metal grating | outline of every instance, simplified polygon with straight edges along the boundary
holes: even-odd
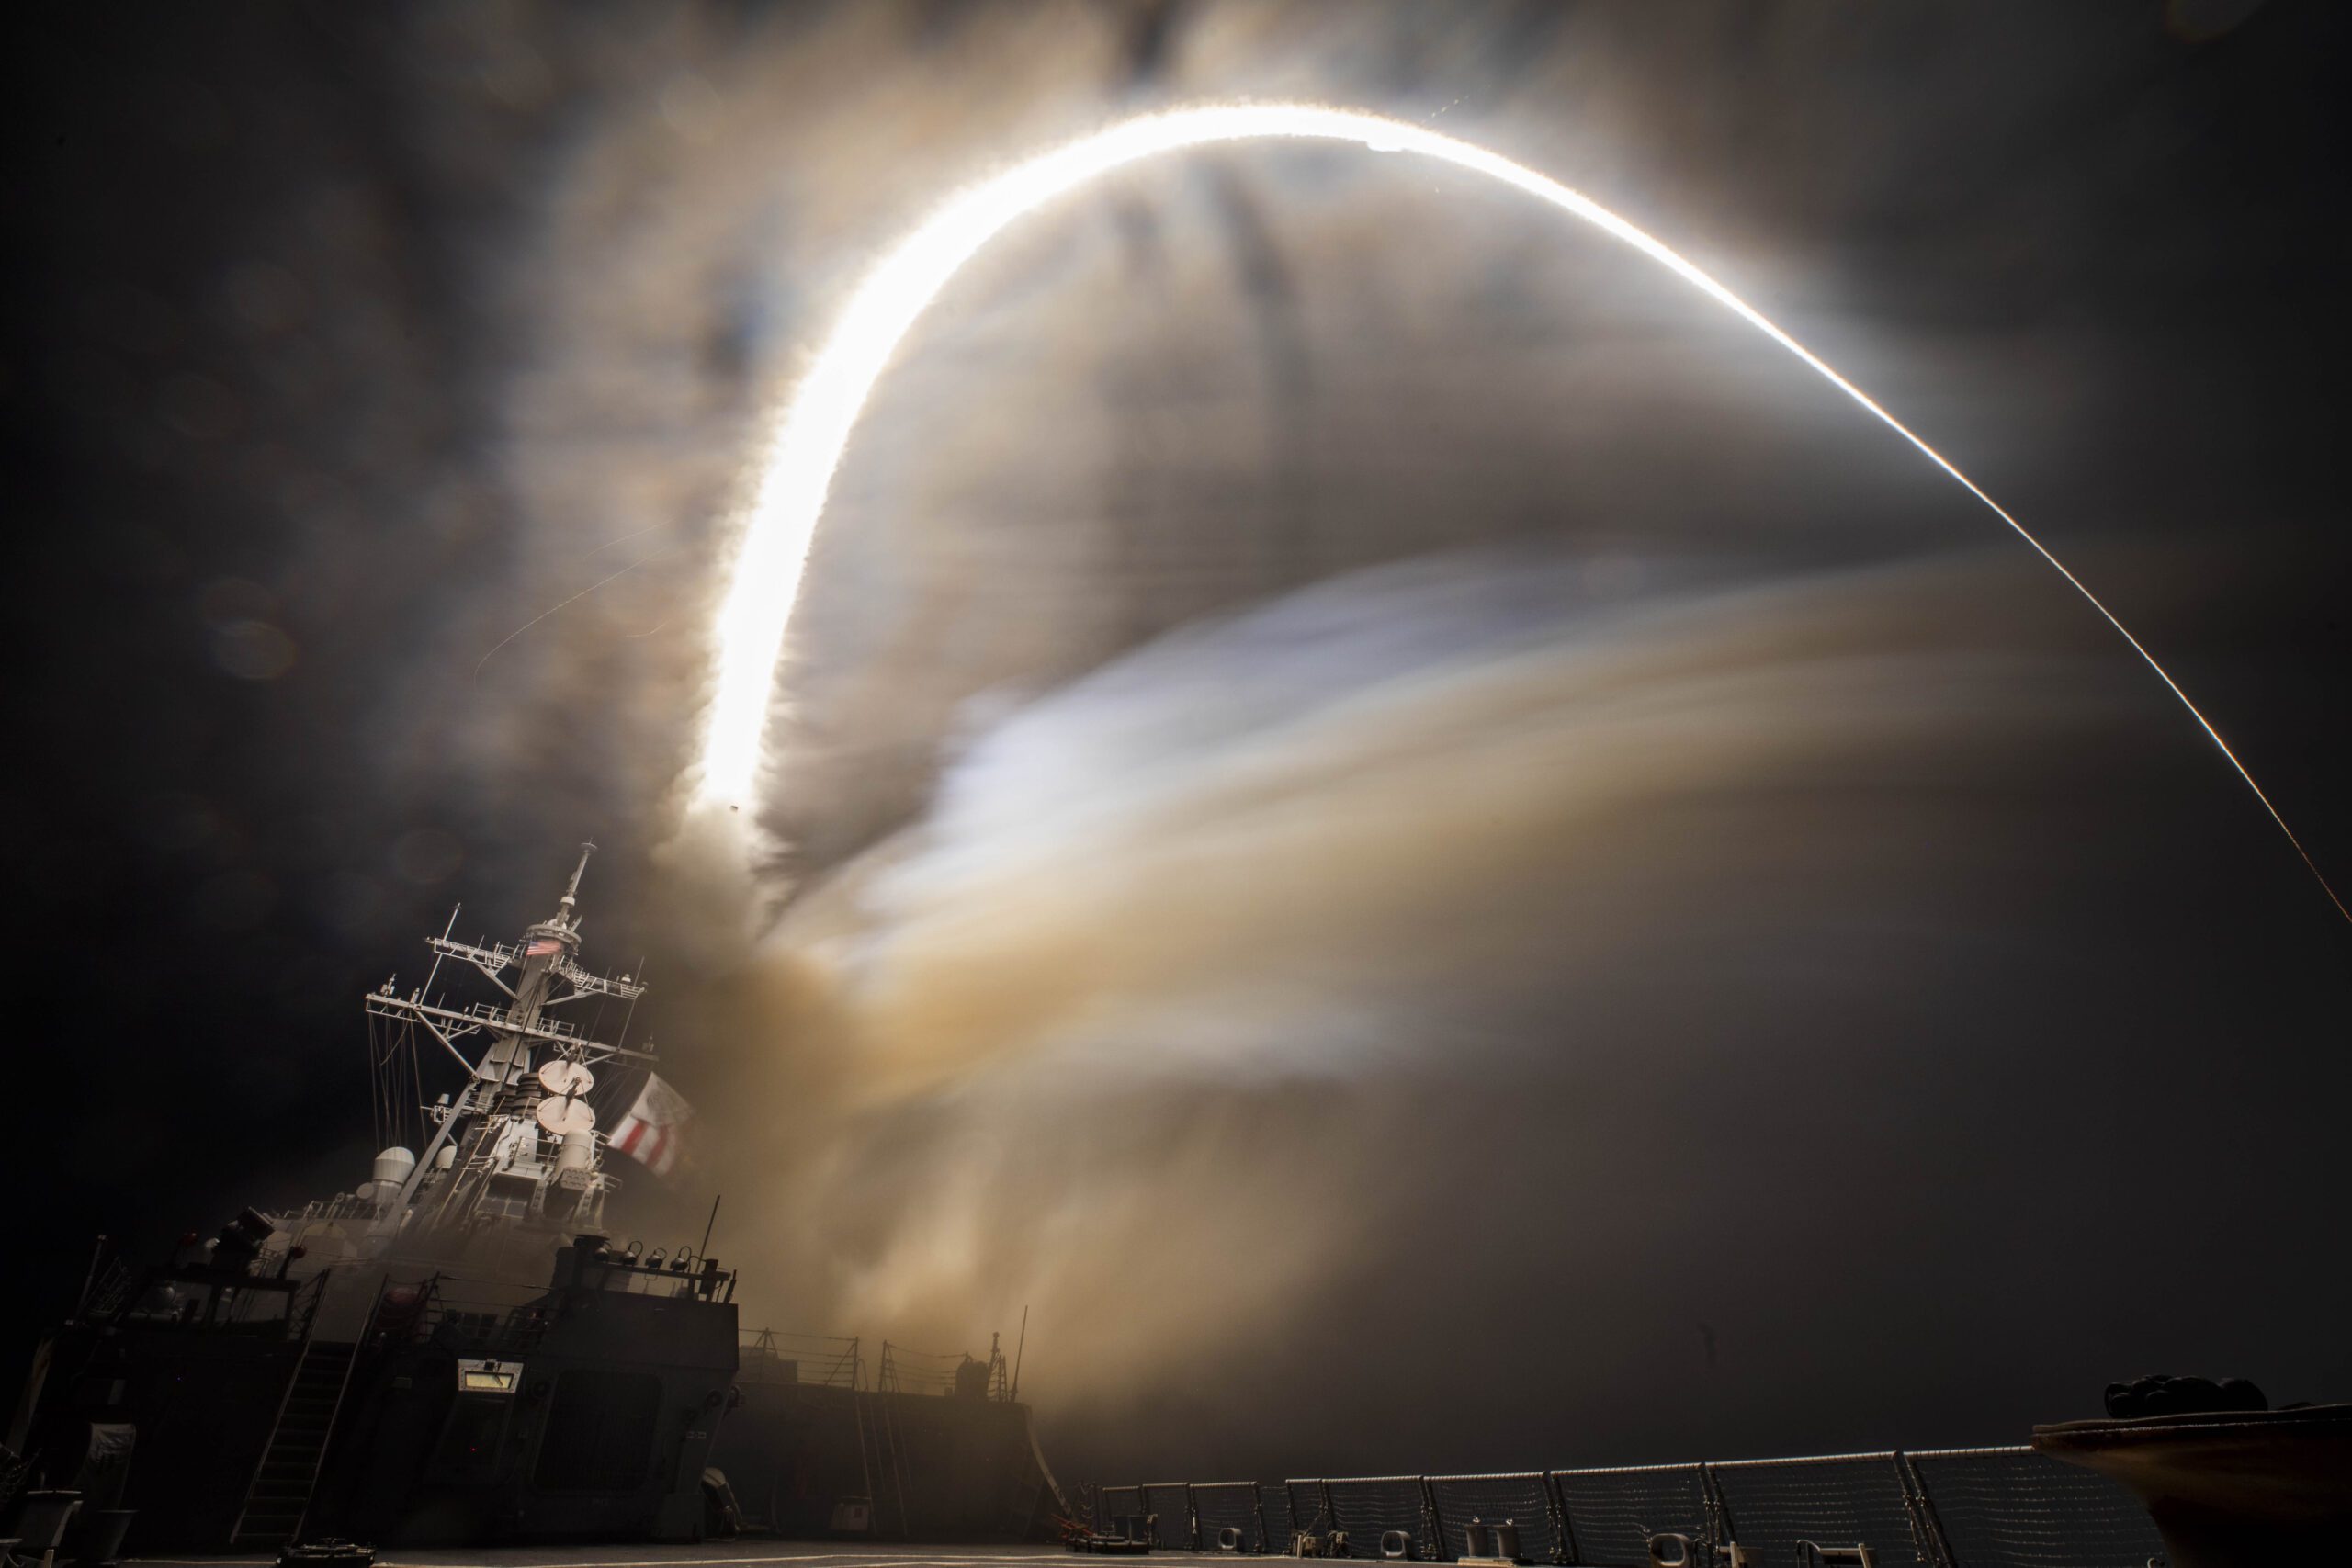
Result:
[[[1153,1516],[1152,1539],[1155,1547],[1163,1550],[1190,1550],[1193,1547],[1189,1487],[1182,1483],[1162,1484],[1147,1484],[1142,1488],[1146,1514]]]
[[[1555,1472],[1551,1475],[1566,1508],[1573,1563],[1617,1568],[1651,1568],[1646,1540],[1654,1533],[1675,1531],[1701,1543],[1711,1540],[1702,1465],[1679,1465]]]
[[[1435,1477],[1430,1479],[1445,1556],[1455,1560],[1466,1553],[1468,1524],[1475,1517],[1490,1525],[1509,1521],[1519,1527],[1521,1556],[1539,1562],[1556,1562],[1565,1557],[1564,1544],[1555,1527],[1544,1476],[1541,1472],[1507,1474]]]
[[[2164,1552],[2163,1541],[2149,1516],[2127,1490],[2098,1474],[2025,1448],[1913,1453],[1909,1456],[1956,1568],[2140,1568]]]
[[[1412,1556],[1425,1561],[1436,1556],[1438,1549],[1427,1519],[1420,1480],[1417,1476],[1331,1480],[1326,1483],[1336,1528],[1348,1533],[1348,1554],[1352,1558],[1379,1559],[1381,1536],[1391,1529],[1404,1532],[1413,1543]]]
[[[1261,1521],[1259,1487],[1253,1483],[1223,1483],[1194,1484],[1192,1494],[1198,1528],[1198,1545],[1202,1551],[1216,1551],[1220,1530],[1229,1528],[1240,1531],[1241,1551],[1255,1553],[1270,1551]],[[1288,1543],[1286,1532],[1279,1549],[1286,1551]]]
[[[1898,1458],[1891,1453],[1831,1458],[1720,1463],[1710,1466],[1727,1520],[1729,1536],[1762,1568],[1797,1568],[1797,1542],[1809,1540],[1824,1547],[1869,1546],[1877,1562],[1888,1568],[1933,1568],[1918,1549]]]

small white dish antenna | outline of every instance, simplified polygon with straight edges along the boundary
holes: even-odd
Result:
[[[563,1097],[572,1097],[586,1093],[594,1087],[594,1075],[585,1065],[567,1058],[557,1058],[548,1061],[538,1069],[537,1079],[548,1094]]]
[[[535,1112],[538,1123],[550,1134],[560,1137],[576,1133],[589,1133],[594,1131],[596,1119],[593,1109],[583,1101],[568,1098],[541,1100]]]

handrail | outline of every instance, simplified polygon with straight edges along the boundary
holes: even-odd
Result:
[[[1843,1535],[1829,1543],[1807,1537],[1820,1561],[1854,1562],[1864,1546],[1877,1561],[1911,1550],[1930,1568],[1951,1568],[1959,1562],[1917,1461],[1958,1459],[2022,1459],[2038,1452],[2027,1444],[1912,1450],[1888,1450],[1772,1458],[1419,1476],[1294,1477],[1277,1483],[1239,1481],[1099,1484],[1093,1488],[1095,1525],[1107,1529],[1114,1511],[1131,1498],[1136,1515],[1155,1509],[1152,1495],[1182,1492],[1193,1551],[1205,1551],[1197,1500],[1202,1493],[1250,1490],[1264,1551],[1283,1550],[1267,1536],[1265,1487],[1280,1487],[1288,1502],[1294,1531],[1333,1528],[1333,1492],[1363,1485],[1412,1486],[1419,1490],[1429,1553],[1439,1560],[1453,1560],[1453,1544],[1436,1489],[1448,1483],[1516,1482],[1539,1485],[1555,1562],[1577,1562],[1579,1508],[1570,1506],[1561,1483],[1648,1476],[1697,1482],[1690,1519],[1671,1521],[1699,1551],[1693,1563],[1732,1561],[1733,1551],[1743,1546],[1750,1561],[1756,1545],[1738,1540],[1737,1522],[1724,1507],[1718,1476],[1839,1463],[1880,1466],[1899,1489],[1910,1540],[1849,1544]],[[1296,1510],[1307,1503],[1317,1510],[1315,1520],[1302,1519]],[[1523,1529],[1536,1523],[1532,1517],[1521,1517]]]
[[[328,1282],[334,1272],[333,1267],[322,1268],[296,1293],[288,1315],[289,1337],[307,1344],[311,1337],[317,1315],[325,1296]],[[300,1314],[300,1331],[294,1330],[294,1319]]]
[[[297,1347],[273,1414],[268,1434],[256,1459],[228,1539],[233,1545],[253,1508],[254,1493],[283,1424],[303,1367],[310,1353],[316,1306],[314,1299],[311,1312],[304,1315],[300,1335],[292,1337]],[[312,1281],[302,1288],[307,1292],[317,1286],[317,1295],[323,1296],[323,1282],[333,1269],[322,1269]],[[290,1328],[293,1317],[289,1311],[288,1323]]]
[[[382,1302],[380,1291],[345,1362],[343,1378],[337,1384],[336,1395],[329,1413],[318,1456],[314,1465],[311,1485],[288,1537],[288,1545],[299,1542],[315,1496],[318,1478],[325,1473],[325,1462],[332,1447],[344,1403]]]
[[[763,1328],[738,1330],[739,1352],[748,1350],[795,1362],[797,1380],[820,1386],[846,1387],[854,1391],[864,1386],[864,1364],[861,1340],[855,1337],[827,1336]],[[812,1367],[823,1373],[814,1379],[803,1375]],[[804,1347],[820,1347],[813,1354],[802,1353]]]

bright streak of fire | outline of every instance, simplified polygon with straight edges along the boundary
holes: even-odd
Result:
[[[715,629],[715,691],[707,716],[692,799],[704,809],[749,805],[758,779],[775,673],[833,475],[875,386],[914,322],[972,255],[1014,220],[1114,170],[1166,153],[1217,143],[1279,138],[1351,142],[1376,152],[1414,153],[1490,177],[1576,217],[1639,252],[1767,336],[1893,431],[2012,529],[2118,632],[2184,707],[2246,784],[2348,922],[2352,915],[2250,772],[2156,658],[2063,562],[1974,481],[1867,394],[1715,278],[1651,235],[1585,195],[1490,151],[1383,116],[1311,105],[1236,105],[1182,108],[1133,118],[1020,164],[954,197],[882,258],[862,283],[773,428]]]

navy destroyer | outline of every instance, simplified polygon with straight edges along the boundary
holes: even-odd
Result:
[[[693,1113],[628,1030],[643,979],[582,964],[579,898],[586,845],[553,914],[507,943],[429,937],[433,967],[422,986],[388,981],[366,996],[380,1146],[365,1182],[296,1208],[245,1210],[212,1238],[154,1263],[102,1256],[91,1265],[74,1314],[40,1344],[0,1457],[0,1539],[28,1558],[54,1548],[85,1562],[164,1551],[268,1550],[331,1559],[346,1541],[408,1546],[563,1540],[687,1542],[745,1529],[798,1538],[967,1542],[1063,1540],[1083,1551],[1189,1551],[1363,1559],[1663,1568],[1908,1563],[1922,1568],[2133,1568],[2169,1549],[2177,1563],[2243,1561],[2182,1546],[2220,1515],[2206,1491],[2128,1468],[2150,1442],[2261,1444],[2261,1474],[2307,1481],[2301,1493],[2263,1485],[2301,1510],[2264,1540],[2340,1529],[2346,1407],[2155,1416],[2038,1429],[2033,1446],[1478,1474],[1089,1486],[1066,1498],[1036,1449],[1014,1354],[921,1356],[891,1344],[740,1326],[736,1273],[698,1242],[656,1249],[616,1235],[606,1213],[629,1167],[675,1176]],[[482,1000],[453,1000],[438,987],[445,970],[489,988]],[[2145,1493],[2177,1540],[2168,1543],[2109,1468]],[[594,1027],[599,1008],[621,1022],[610,1042]]]
[[[607,1232],[616,1155],[663,1176],[674,1168],[692,1111],[658,1075],[655,1049],[628,1037],[643,981],[582,964],[579,890],[594,845],[585,845],[554,913],[509,942],[457,940],[454,911],[422,986],[388,981],[366,997],[380,1147],[365,1182],[296,1208],[247,1208],[211,1239],[149,1262],[99,1254],[72,1314],[38,1347],[6,1437],[5,1502],[16,1517],[70,1517],[85,1561],[129,1551],[266,1549],[330,1537],[404,1545],[541,1540],[695,1541],[716,1530],[978,1541],[1040,1538],[1066,1508],[1036,1448],[1002,1355],[919,1358],[899,1348],[740,1327],[736,1273],[697,1244],[651,1249]],[[454,999],[439,987],[445,972],[487,989],[481,1000]],[[606,1042],[581,1016],[618,1010],[622,1028]]]

